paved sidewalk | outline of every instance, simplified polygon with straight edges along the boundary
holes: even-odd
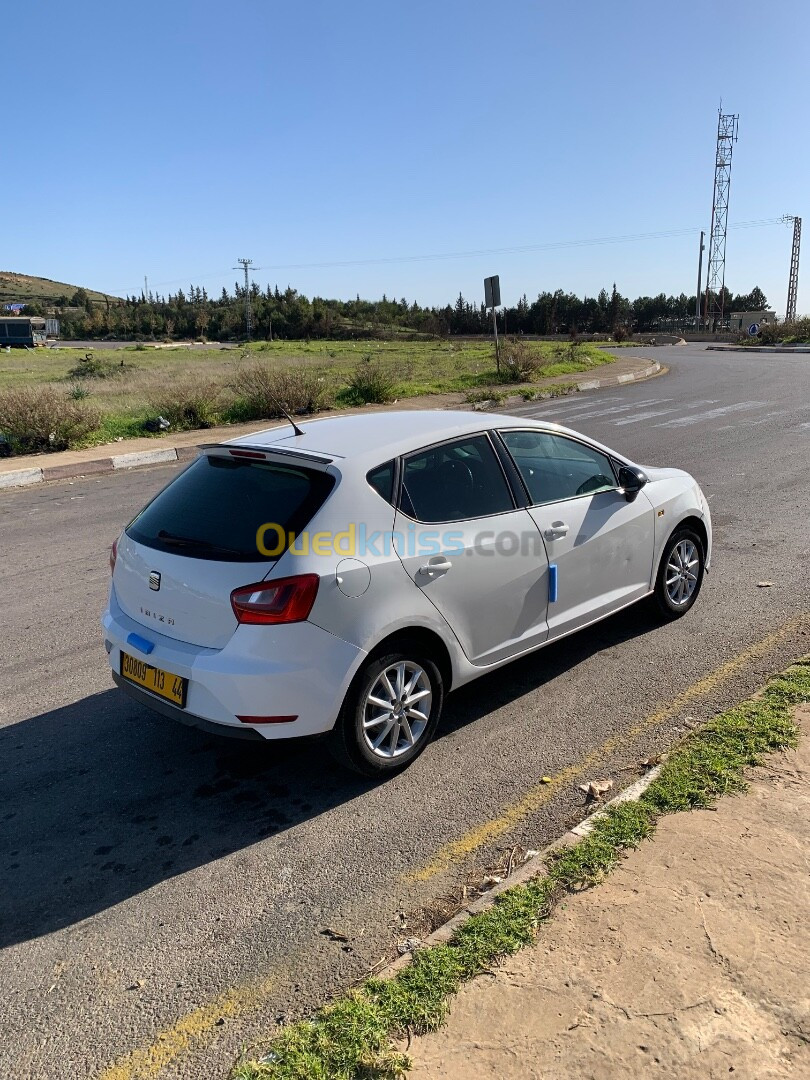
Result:
[[[264,420],[246,424],[225,426],[121,441],[80,450],[21,456],[0,459],[0,489],[23,486],[48,480],[60,480],[78,476],[109,472],[116,469],[158,464],[166,461],[187,460],[195,457],[201,444],[224,441],[276,426],[284,426],[280,422]],[[595,368],[593,377],[588,373],[550,377],[535,384],[538,390],[560,384],[575,385],[581,390],[597,389],[629,383],[657,375],[662,368],[658,362],[637,356],[619,358],[613,363]],[[363,411],[467,408],[464,392],[407,398],[386,406],[368,406],[363,409],[323,411],[317,417]],[[495,388],[506,391],[516,391],[517,387],[512,384]]]
[[[810,1077],[810,739],[805,735],[797,750],[770,757],[767,766],[750,771],[751,789],[744,797],[721,799],[714,811],[696,811],[661,819],[655,837],[629,856],[603,885],[570,899],[541,930],[538,942],[460,991],[446,1028],[411,1043],[414,1080],[467,1080],[489,1077],[554,1080],[609,1080],[637,1077],[688,1080],[798,1078]],[[810,707],[804,705],[798,716],[804,731],[810,733]]]

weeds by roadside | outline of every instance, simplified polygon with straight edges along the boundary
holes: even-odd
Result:
[[[349,407],[439,393],[470,393],[472,403],[492,399],[492,387],[498,378],[489,341],[378,341],[369,354],[369,343],[348,341],[254,343],[241,349],[219,346],[203,349],[174,348],[166,350],[134,346],[93,353],[84,350],[55,348],[22,354],[0,355],[0,394],[17,387],[42,387],[49,384],[78,404],[86,399],[85,386],[93,396],[90,412],[101,415],[97,426],[84,437],[71,436],[70,447],[144,435],[143,421],[161,415],[172,421],[171,431],[276,417],[280,414],[269,397],[279,400],[293,413],[308,414],[330,406]],[[568,343],[530,342],[531,351],[538,364],[537,379],[589,370],[594,365],[611,363],[612,357],[589,344],[577,345],[573,357]],[[540,388],[524,382],[516,392],[533,392]],[[13,448],[14,455],[26,452],[18,441]]]
[[[664,814],[710,805],[718,796],[741,791],[745,786],[743,768],[759,763],[765,754],[795,744],[797,734],[792,716],[792,707],[810,698],[810,658],[803,659],[769,682],[762,694],[723,713],[683,740],[669,756],[659,775],[638,800],[611,807],[584,840],[550,858],[545,875],[501,893],[492,908],[465,921],[448,943],[422,949],[414,953],[411,964],[390,980],[372,978],[320,1011],[312,1020],[290,1024],[274,1038],[264,1059],[240,1064],[232,1071],[233,1080],[396,1080],[408,1071],[410,1061],[391,1041],[406,1032],[422,1033],[437,1028],[446,1018],[450,1000],[462,984],[534,940],[541,923],[549,917],[557,900],[569,892],[595,885],[615,866],[624,851],[635,847],[654,830],[658,818]]]
[[[97,428],[100,421],[100,414],[97,409],[51,386],[19,386],[0,391],[0,429],[15,455],[68,449],[78,444]]]
[[[536,378],[542,365],[542,360],[530,344],[523,339],[515,336],[506,339],[502,348],[502,368],[505,380],[511,382],[529,382]]]
[[[347,381],[346,386],[337,394],[337,399],[342,405],[355,406],[369,404],[386,404],[394,399],[395,382],[392,373],[386,370],[380,361],[368,354],[357,364]]]
[[[751,345],[798,344],[810,344],[810,316],[805,316],[792,321],[772,324],[768,323],[761,323],[758,335],[753,338],[746,335],[741,336],[741,341],[745,344]]]
[[[220,388],[215,383],[192,379],[188,381],[170,386],[156,393],[150,398],[149,405],[154,412],[166,418],[174,430],[206,429],[215,425],[218,419],[217,407],[220,395]]]
[[[231,388],[236,396],[235,401],[225,410],[225,419],[231,422],[241,422],[277,418],[283,415],[280,409],[280,405],[292,414],[301,415],[314,413],[325,407],[327,395],[324,376],[309,368],[273,368],[256,363],[237,372],[232,381]]]
[[[469,391],[465,396],[465,403],[470,404],[491,404],[496,405],[501,404],[507,399],[508,395],[506,392],[497,390],[493,388],[484,388],[479,390]]]

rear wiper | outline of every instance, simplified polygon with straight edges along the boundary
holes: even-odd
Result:
[[[244,556],[244,552],[217,544],[201,539],[186,537],[170,533],[163,529],[158,532],[157,537],[167,543],[173,546],[184,547],[192,547],[208,551]]]

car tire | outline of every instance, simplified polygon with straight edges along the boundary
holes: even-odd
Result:
[[[424,647],[416,643],[410,649],[407,645],[368,660],[353,681],[330,739],[330,751],[342,765],[365,776],[379,779],[398,774],[420,755],[432,738],[441,714],[444,696],[444,685],[440,669],[424,652]]]
[[[705,555],[703,542],[697,533],[687,527],[675,531],[666,542],[660,562],[654,592],[654,601],[660,615],[667,620],[674,620],[686,614],[694,604],[700,592],[705,570]]]

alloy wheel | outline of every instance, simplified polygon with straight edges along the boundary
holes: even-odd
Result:
[[[665,574],[665,585],[668,597],[673,606],[678,607],[684,606],[691,598],[697,586],[700,563],[700,557],[696,545],[689,539],[683,538],[676,543],[670,553]]]
[[[403,660],[390,665],[380,673],[366,694],[363,704],[363,734],[367,747],[374,755],[386,759],[396,758],[410,751],[420,740],[428,726],[433,696],[430,679],[425,670],[415,662]]]

